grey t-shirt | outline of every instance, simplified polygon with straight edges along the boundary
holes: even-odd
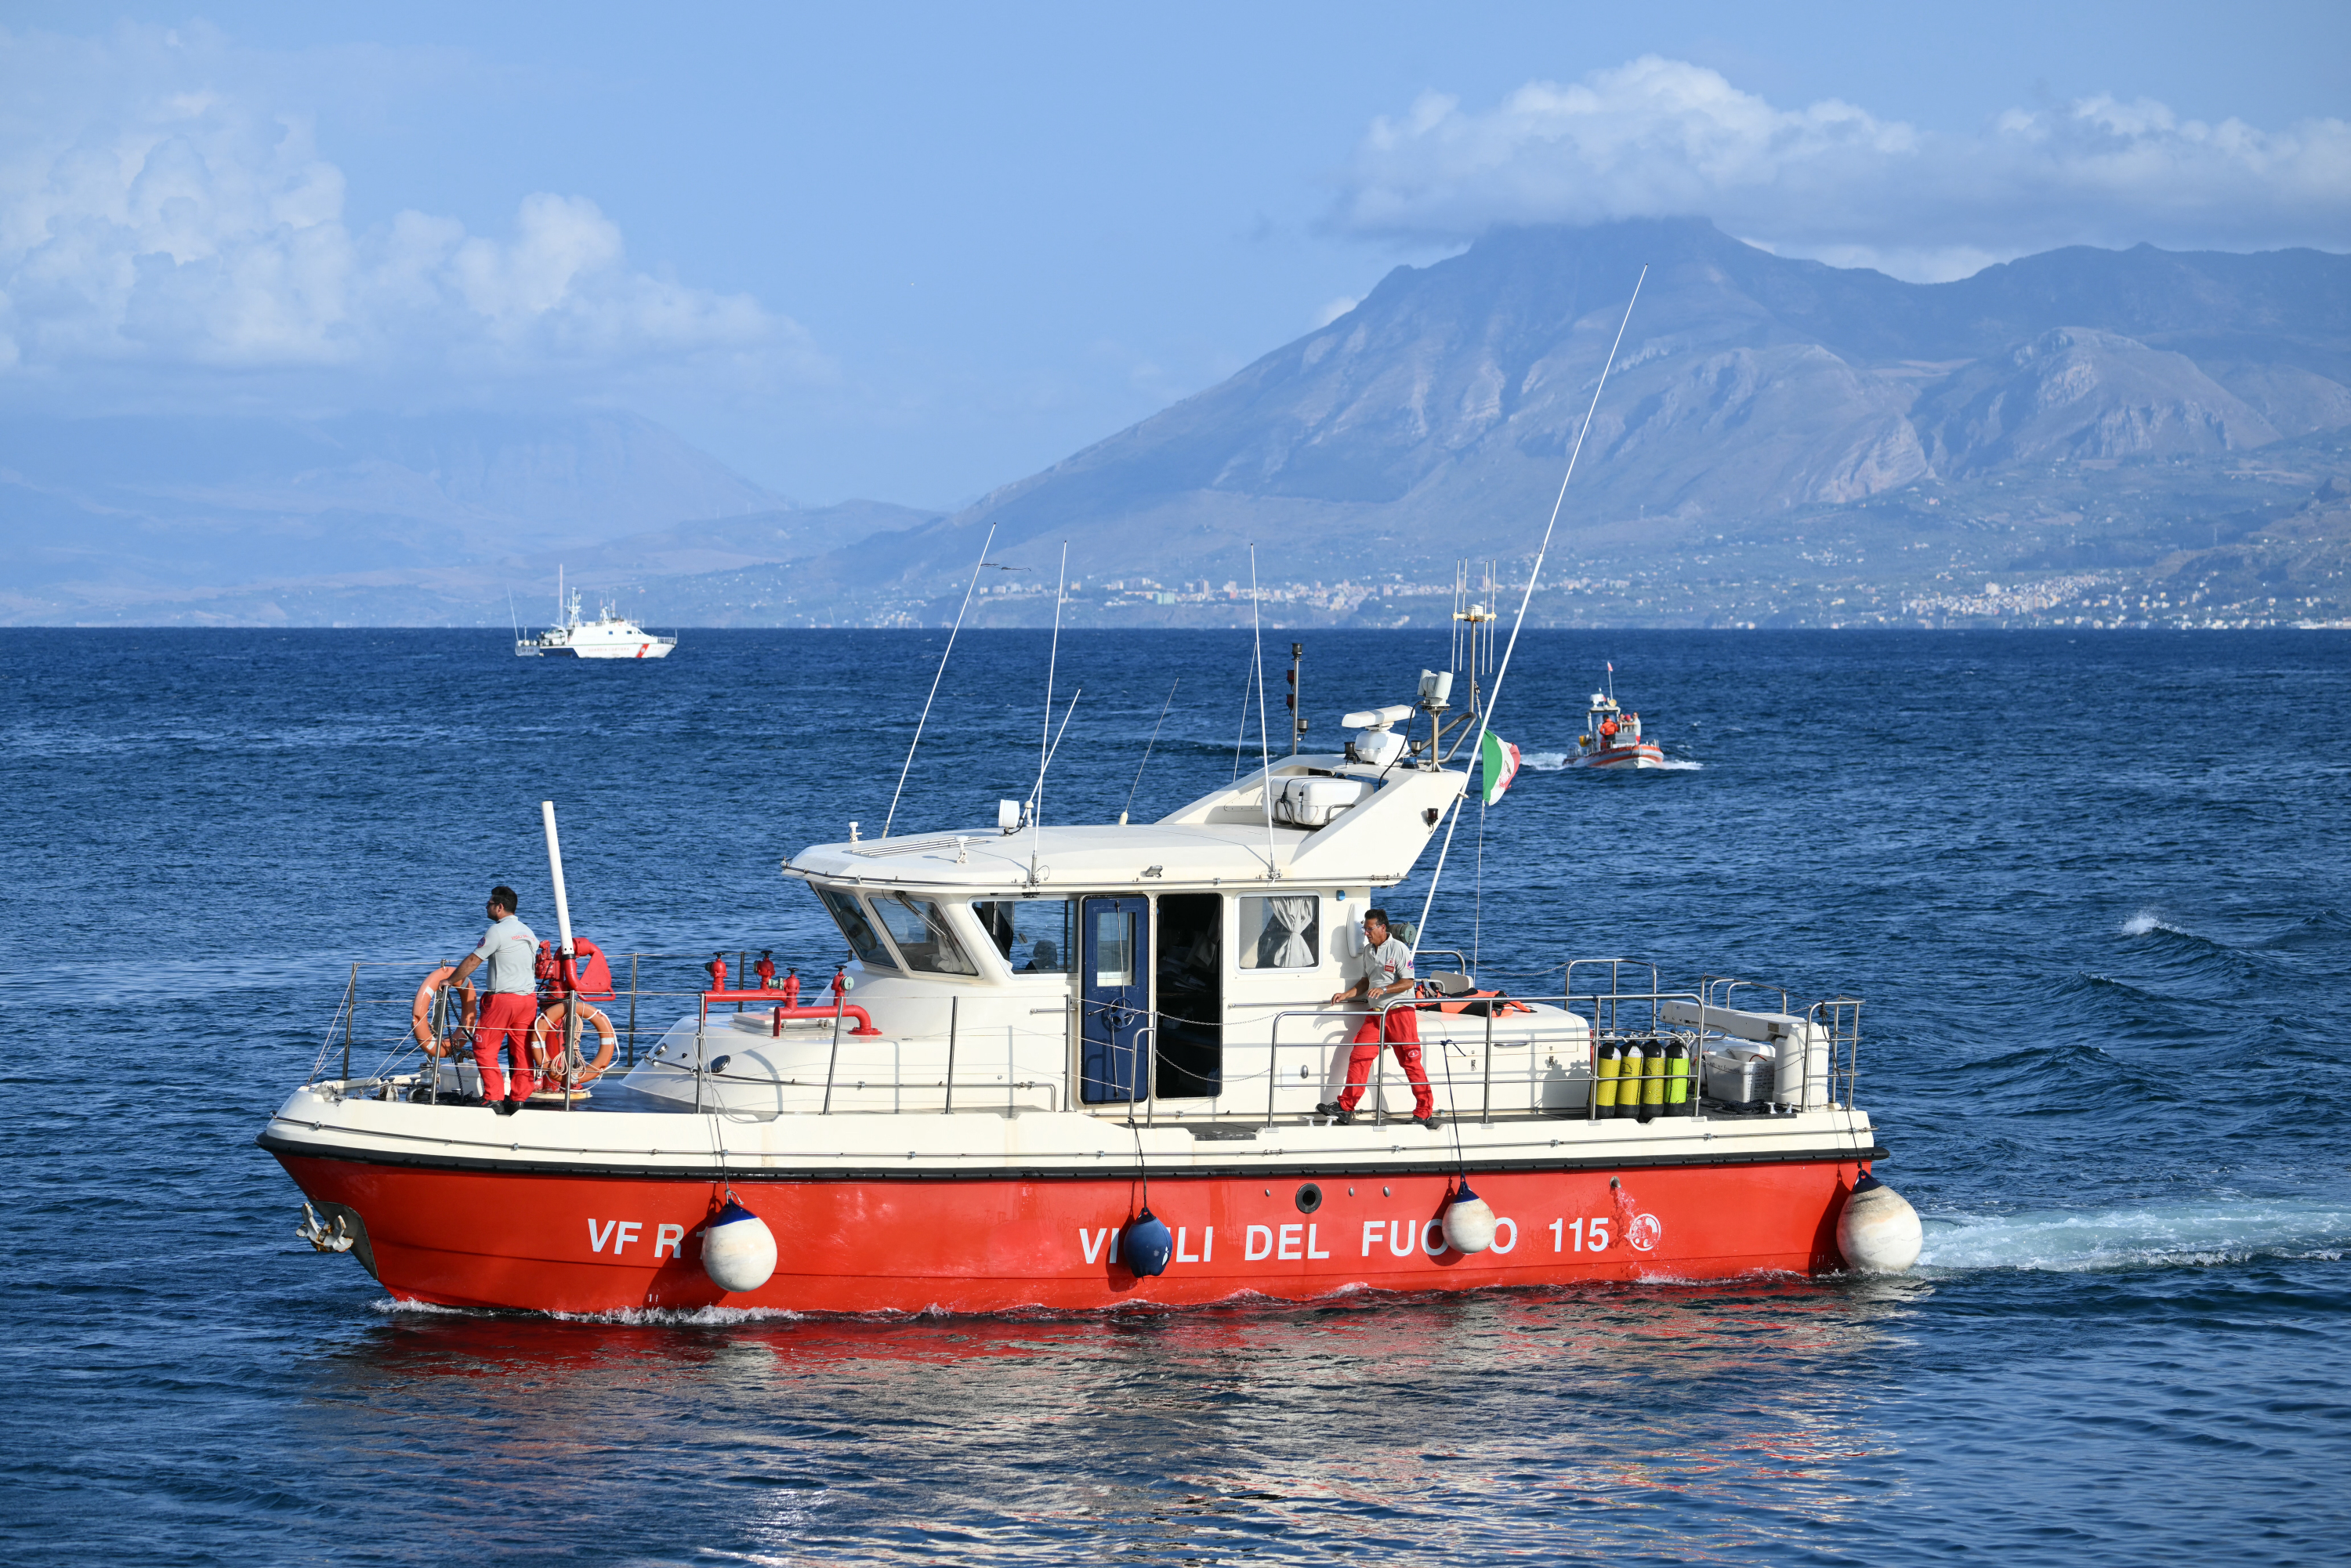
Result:
[[[1389,938],[1375,947],[1368,947],[1353,961],[1355,978],[1369,977],[1374,993],[1414,977],[1412,950],[1392,934]]]
[[[538,938],[517,916],[509,914],[488,927],[481,946],[475,950],[474,956],[483,961],[486,990],[490,993],[529,994],[536,992],[535,968]]]

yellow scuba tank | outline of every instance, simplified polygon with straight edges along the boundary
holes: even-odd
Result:
[[[1645,1042],[1641,1103],[1638,1119],[1646,1124],[1663,1113],[1665,1105],[1665,1089],[1667,1064],[1664,1045],[1652,1035]]]
[[[1615,1115],[1624,1051],[1620,1044],[1612,1040],[1602,1043],[1595,1055],[1595,1072],[1593,1101],[1595,1117],[1611,1119]]]
[[[1692,1081],[1693,1055],[1688,1044],[1677,1037],[1669,1041],[1666,1048],[1666,1113],[1669,1116],[1692,1116],[1696,1109]]]
[[[1624,1058],[1620,1070],[1615,1114],[1618,1119],[1637,1118],[1641,1110],[1641,1079],[1645,1063],[1645,1055],[1640,1042],[1628,1040],[1624,1047]]]

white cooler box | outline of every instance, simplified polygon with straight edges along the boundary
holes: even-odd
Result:
[[[1741,1046],[1705,1052],[1703,1095],[1728,1105],[1764,1104],[1772,1099],[1776,1089],[1776,1062],[1769,1049]]]
[[[1368,780],[1339,778],[1308,777],[1284,779],[1272,807],[1275,821],[1304,829],[1322,828],[1370,794],[1373,787]]]

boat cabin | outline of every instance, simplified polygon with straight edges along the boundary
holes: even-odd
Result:
[[[1594,692],[1590,698],[1584,730],[1578,737],[1579,749],[1586,755],[1633,746],[1642,741],[1642,722],[1638,712],[1625,712],[1611,695]]]
[[[1365,912],[1409,872],[1464,787],[1464,775],[1425,763],[1394,727],[1408,707],[1370,713],[1347,753],[1287,758],[1150,823],[1042,827],[1008,810],[993,828],[810,846],[783,862],[785,875],[805,882],[838,927],[850,953],[846,999],[865,1012],[875,1033],[863,1036],[832,1015],[783,1019],[758,1008],[682,1019],[625,1082],[642,1092],[761,1112],[998,1108],[1259,1121],[1330,1100],[1344,1082],[1350,1043],[1367,1009],[1329,1001],[1354,981]],[[1582,1104],[1585,1024],[1571,1011],[1536,1008],[1503,1015],[1499,1068],[1510,1104],[1530,1112]],[[1460,955],[1422,953],[1421,967],[1466,990]],[[1484,1079],[1487,1019],[1471,1015],[1458,1032],[1479,1046],[1468,1071]],[[1384,1055],[1381,1092],[1398,1105],[1402,1085]],[[1423,1040],[1442,1038],[1446,1019],[1424,1015]],[[1412,912],[1397,909],[1391,925],[1409,942]]]

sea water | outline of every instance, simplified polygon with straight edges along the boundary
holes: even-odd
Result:
[[[1921,1268],[1904,1280],[1779,1279],[995,1319],[810,1320],[728,1312],[585,1322],[399,1307],[350,1260],[296,1241],[297,1192],[252,1137],[312,1062],[355,957],[451,958],[473,945],[492,882],[523,889],[525,919],[552,931],[537,802],[559,802],[576,925],[615,953],[754,948],[827,977],[841,946],[778,859],[806,843],[880,833],[943,639],[937,632],[696,632],[650,665],[515,660],[503,636],[457,632],[0,632],[0,1018],[6,1025],[0,1538],[16,1561],[158,1563],[1489,1562],[2313,1563],[2344,1556],[2351,1445],[2351,641],[2335,634],[1529,633],[1496,723],[1531,763],[1499,805],[1465,814],[1425,936],[1521,995],[1554,991],[1571,956],[1641,956],[1683,985],[1709,971],[1865,998],[1858,1091],[1927,1228]],[[1043,792],[1049,821],[1151,818],[1254,764],[1260,733],[1246,632],[1065,635],[1057,691],[1081,694]],[[895,813],[897,832],[977,828],[1035,785],[1045,722],[1046,636],[993,632],[963,637]],[[1268,745],[1284,751],[1283,644],[1302,640],[1309,743],[1335,747],[1343,710],[1407,698],[1442,634],[1347,632],[1271,637]],[[1630,776],[1558,768],[1611,659],[1619,696],[1683,768]],[[1417,916],[1435,851],[1388,905]]]

